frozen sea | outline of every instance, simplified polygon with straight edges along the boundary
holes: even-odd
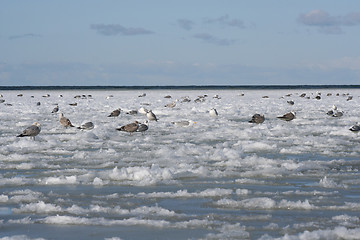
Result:
[[[212,239],[360,239],[360,134],[349,131],[350,126],[360,121],[360,89],[194,89],[134,89],[126,90],[110,89],[104,90],[88,89],[66,90],[1,90],[4,101],[0,106],[0,239]],[[131,134],[114,129],[134,121],[144,122],[147,118],[142,114],[131,115],[126,112],[142,108],[152,110],[160,120],[150,122],[148,132]],[[91,120],[96,127],[90,130],[63,127],[59,124],[58,115],[51,113],[56,104],[64,115],[76,126]],[[27,137],[21,138],[15,137],[35,121],[41,123],[41,132],[34,140]],[[262,124],[248,123],[254,113],[264,114],[266,119]],[[296,118],[288,122],[276,118],[290,111],[296,112]],[[331,117],[326,114],[335,105],[343,113],[343,117]],[[186,126],[173,125],[173,121],[189,120],[197,122]],[[114,118],[106,117],[116,108],[122,108],[120,116]],[[208,111],[215,107],[218,117],[211,117]],[[176,106],[168,109],[165,105],[177,100]]]

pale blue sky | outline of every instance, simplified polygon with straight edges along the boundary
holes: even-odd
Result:
[[[91,0],[63,1],[35,0],[0,0],[0,85],[117,85],[232,85],[311,84],[360,84],[360,0],[300,0],[296,1],[286,0],[243,0],[183,0],[179,1],[159,0],[133,0],[129,1]]]

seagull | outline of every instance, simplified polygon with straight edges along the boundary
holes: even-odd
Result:
[[[59,121],[61,125],[67,128],[68,127],[74,127],[71,122],[68,118],[64,117],[63,113],[60,113],[59,116]]]
[[[121,109],[119,108],[117,109],[116,109],[109,114],[108,117],[116,117],[120,115],[121,111]]]
[[[343,111],[339,111],[337,107],[334,105],[332,106],[333,110],[329,110],[327,113],[327,115],[334,117],[339,117],[343,116]]]
[[[337,111],[333,113],[332,116],[333,117],[339,117],[343,116],[343,112],[341,111]]]
[[[181,103],[190,102],[191,102],[191,100],[187,95],[186,97],[182,97],[181,102]]]
[[[194,100],[194,102],[199,103],[204,102],[205,101],[205,97],[201,96],[198,97],[198,98]]]
[[[171,103],[166,104],[165,107],[170,108],[174,108],[176,105],[177,100]]]
[[[327,113],[327,115],[331,115],[330,116],[334,114],[334,113],[337,109],[337,108],[334,104],[332,107],[332,110],[329,110]]]
[[[145,122],[138,125],[138,129],[135,131],[139,132],[143,132],[141,133],[144,134],[146,133],[144,132],[148,130],[148,120],[145,121]]]
[[[195,124],[196,124],[196,122],[188,120],[181,120],[183,121],[170,122],[173,124],[177,126],[185,127],[188,126]]]
[[[132,133],[138,130],[139,126],[139,122],[137,121],[134,122],[120,127],[121,128],[116,128],[116,130],[121,131],[129,132],[131,136],[132,134]]]
[[[352,126],[349,130],[353,132],[359,132],[360,130],[360,124],[358,123],[356,123],[356,124]]]
[[[256,124],[263,123],[265,120],[265,118],[263,114],[255,114],[251,117],[253,118],[248,122],[251,123],[258,123]]]
[[[149,110],[146,115],[149,120],[152,121],[158,121],[157,117],[156,116],[152,111],[153,110]]]
[[[289,112],[287,113],[282,116],[278,116],[277,118],[287,121],[290,121],[294,119],[296,114],[295,112]]]
[[[52,113],[55,113],[59,111],[59,106],[56,106],[52,111]]]
[[[218,96],[220,95],[218,95],[217,94],[212,97],[215,99],[220,99],[222,98]]]
[[[137,111],[141,114],[142,114],[146,115],[148,111],[146,108],[142,107]]]
[[[131,115],[135,115],[139,112],[136,110],[131,110],[126,113],[127,114]]]
[[[287,104],[293,105],[296,103],[292,100],[290,100],[286,102],[289,103]]]
[[[209,112],[210,116],[213,117],[217,117],[218,115],[218,113],[216,109],[215,108],[211,108]]]
[[[77,127],[78,129],[89,130],[94,128],[94,124],[91,122],[86,122],[82,124],[80,125],[82,126]]]
[[[41,127],[39,126],[41,126],[38,122],[34,122],[31,126],[28,127],[19,135],[16,137],[24,137],[26,136],[33,137],[34,141],[35,140],[35,136],[37,136],[40,132],[41,131]]]

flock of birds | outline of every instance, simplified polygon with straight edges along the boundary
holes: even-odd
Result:
[[[158,121],[158,119],[152,110],[148,110],[142,107],[138,110],[133,110],[127,113],[132,114],[141,113],[147,116],[147,120],[143,124],[137,121],[124,125],[115,130],[127,132],[131,135],[135,132],[140,132],[144,134],[149,128],[148,121]],[[31,137],[34,139],[39,134],[41,130],[41,126],[38,122],[34,122],[31,126],[28,127],[20,134],[16,137]],[[67,117],[65,117],[63,113],[59,113],[59,124],[66,128],[71,127],[75,127]],[[252,117],[249,123],[262,124],[265,120],[264,114],[255,113]],[[296,113],[292,111],[277,117],[278,118],[285,121],[290,121],[296,118]],[[339,117],[343,116],[343,111],[339,111],[335,105],[326,114],[333,117]],[[84,130],[89,130],[94,128],[94,124],[91,122],[86,122],[76,128]],[[175,125],[180,126],[187,126],[197,123],[192,121],[182,120],[184,121],[170,122]],[[119,108],[112,111],[107,117],[118,117],[122,110]],[[348,129],[351,131],[356,132],[360,132],[360,124],[357,123]],[[210,117],[218,117],[217,109],[213,108],[209,110]],[[194,102],[203,102],[208,95],[204,95],[198,97]],[[171,108],[175,107],[178,100],[165,105],[166,108]],[[60,110],[58,104],[52,111],[52,113],[56,113]],[[290,105],[294,105],[294,101],[290,100],[292,101],[287,101]],[[189,101],[189,98],[185,98],[181,101],[184,102]],[[145,93],[137,97],[143,97],[147,95]],[[214,98],[220,99],[219,95],[215,95]],[[349,95],[348,101],[353,98]],[[164,98],[171,98],[171,96],[169,95]],[[299,97],[305,97],[304,93]],[[321,98],[318,94],[316,99]],[[262,97],[266,98],[267,96]],[[2,97],[0,94],[0,98]],[[75,98],[79,96],[77,95]]]
[[[115,129],[119,131],[124,131],[130,133],[131,136],[133,132],[141,132],[143,133],[148,130],[148,120],[147,120],[143,123],[141,123],[137,121],[125,125]],[[36,136],[40,133],[41,129],[41,124],[37,122],[35,122],[30,126],[28,127],[20,134],[16,137],[32,137],[35,141],[35,136]],[[66,128],[73,127],[75,127],[71,122],[69,118],[65,117],[63,113],[59,113],[59,121],[60,125]],[[86,122],[77,127],[79,129],[85,130],[89,130],[94,128],[94,126],[93,122]],[[150,110],[146,113],[147,118],[152,121],[158,121],[158,120],[155,114]],[[108,117],[116,117],[120,115],[121,111],[120,107],[119,109],[116,109],[109,114]],[[57,106],[53,109],[52,113],[55,113],[59,111],[59,107]]]
[[[332,109],[327,112],[327,115],[338,118],[343,116],[343,111],[338,110],[338,109],[334,104],[332,108]],[[251,120],[248,122],[252,123],[256,123],[259,124],[264,122],[266,117],[262,114],[258,114],[258,113],[253,115]],[[290,121],[296,118],[296,113],[293,111],[289,112],[284,114],[284,115],[276,117],[278,118],[286,121]],[[360,125],[358,122],[349,128],[350,131],[355,132],[359,132],[360,130]],[[321,99],[321,95],[319,92],[314,99],[320,100]],[[344,94],[344,96],[348,96],[347,101],[349,101],[353,99],[353,97],[348,95]],[[290,100],[286,102],[291,105],[295,105],[293,100]],[[304,98],[307,95],[304,93],[299,96]],[[268,96],[264,96],[263,98],[268,98]],[[331,96],[330,92],[327,96]],[[291,94],[290,94],[286,96],[291,96]],[[310,99],[309,95],[307,98]],[[339,94],[336,95],[339,96]]]

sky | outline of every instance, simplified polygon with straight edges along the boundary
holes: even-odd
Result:
[[[341,85],[360,84],[360,1],[356,0],[262,0],[183,0],[179,1],[163,0],[79,0],[75,1],[65,0],[0,0],[0,86],[140,86],[187,85],[323,85],[330,84]]]

